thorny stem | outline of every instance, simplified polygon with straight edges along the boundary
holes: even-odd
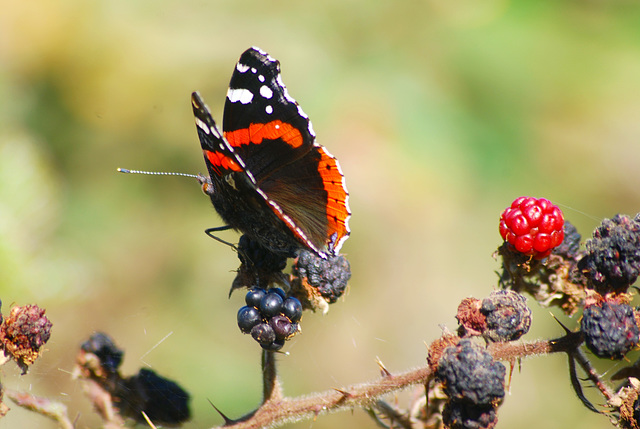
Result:
[[[607,401],[611,401],[615,397],[615,393],[602,381],[599,375],[593,367],[591,363],[584,354],[581,350],[577,349],[570,355],[570,358],[574,358],[578,364],[582,367],[586,374],[588,379],[598,388]]]
[[[18,405],[22,407],[57,421],[58,424],[61,429],[74,429],[74,425],[69,418],[67,412],[67,407],[62,403],[44,398],[37,397],[25,392],[19,392],[8,389],[4,393],[9,398]]]
[[[367,408],[374,406],[381,397],[387,394],[420,384],[427,384],[434,376],[429,367],[423,367],[396,374],[390,374],[379,379],[338,389],[334,389],[296,398],[282,397],[275,370],[275,358],[273,352],[263,352],[264,402],[258,409],[238,420],[226,422],[221,428],[245,429],[254,429],[280,426],[286,423],[315,417],[321,414],[351,409],[356,407]],[[487,349],[496,360],[510,360],[530,356],[550,354],[559,352],[572,353],[582,344],[582,336],[577,333],[570,333],[562,337],[552,340],[543,340],[528,342],[492,343]]]

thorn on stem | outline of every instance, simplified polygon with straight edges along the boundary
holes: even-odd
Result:
[[[376,358],[376,362],[378,365],[380,369],[382,377],[386,378],[387,377],[392,377],[392,374],[387,370],[385,366],[382,362],[377,356]]]
[[[223,413],[214,405],[210,399],[207,399],[210,404],[220,416],[224,419],[225,423],[225,426],[230,424],[235,423],[235,421],[229,418]]]

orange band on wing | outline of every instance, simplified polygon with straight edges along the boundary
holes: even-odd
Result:
[[[233,158],[226,156],[220,152],[216,152],[204,150],[204,154],[213,169],[217,171],[220,176],[223,172],[228,170],[237,171],[241,171],[243,170]]]
[[[260,144],[263,139],[276,140],[280,138],[286,143],[295,148],[300,147],[303,143],[303,138],[299,130],[291,125],[277,120],[262,124],[252,124],[247,128],[240,129],[223,133],[231,146],[236,147],[246,144]]]
[[[349,231],[347,223],[348,219],[351,214],[347,203],[348,195],[344,185],[344,178],[338,166],[336,159],[328,154],[325,150],[320,150],[321,158],[318,166],[318,170],[322,178],[324,188],[327,193],[327,203],[326,207],[328,226],[328,237],[332,237],[333,233],[337,233],[336,242],[341,242],[343,238],[349,235]]]

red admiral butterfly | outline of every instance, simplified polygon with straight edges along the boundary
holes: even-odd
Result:
[[[337,159],[317,142],[309,119],[294,99],[290,97],[281,78],[279,62],[258,48],[252,47],[242,54],[233,71],[225,103],[222,134],[218,129],[208,108],[198,93],[194,92],[191,99],[198,133],[210,177],[200,179],[204,192],[209,195],[214,207],[229,227],[238,230],[271,251],[293,257],[297,250],[306,248],[323,258],[336,255],[350,233],[348,223],[350,212],[345,180]]]

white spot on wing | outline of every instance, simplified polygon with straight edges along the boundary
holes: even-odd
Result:
[[[262,87],[261,85],[260,92],[261,96],[267,99],[269,99],[273,96],[273,92],[268,86],[264,85]]]
[[[239,63],[237,63],[236,68],[238,72],[243,73],[247,72],[249,70],[249,66]]]
[[[253,93],[247,89],[242,88],[238,88],[234,89],[229,88],[227,95],[227,97],[230,101],[234,103],[238,101],[243,104],[247,104],[251,102],[253,98]]]
[[[252,73],[255,74],[257,73],[257,69],[254,67],[252,67],[251,70]]]
[[[271,105],[267,105],[265,109],[265,110],[267,114],[272,114],[273,112],[273,107]]]
[[[197,117],[195,117],[195,122],[198,128],[204,132],[206,134],[210,134],[210,130],[206,123],[199,118]]]
[[[260,82],[265,82],[265,77],[263,75],[259,75],[258,78]]]

